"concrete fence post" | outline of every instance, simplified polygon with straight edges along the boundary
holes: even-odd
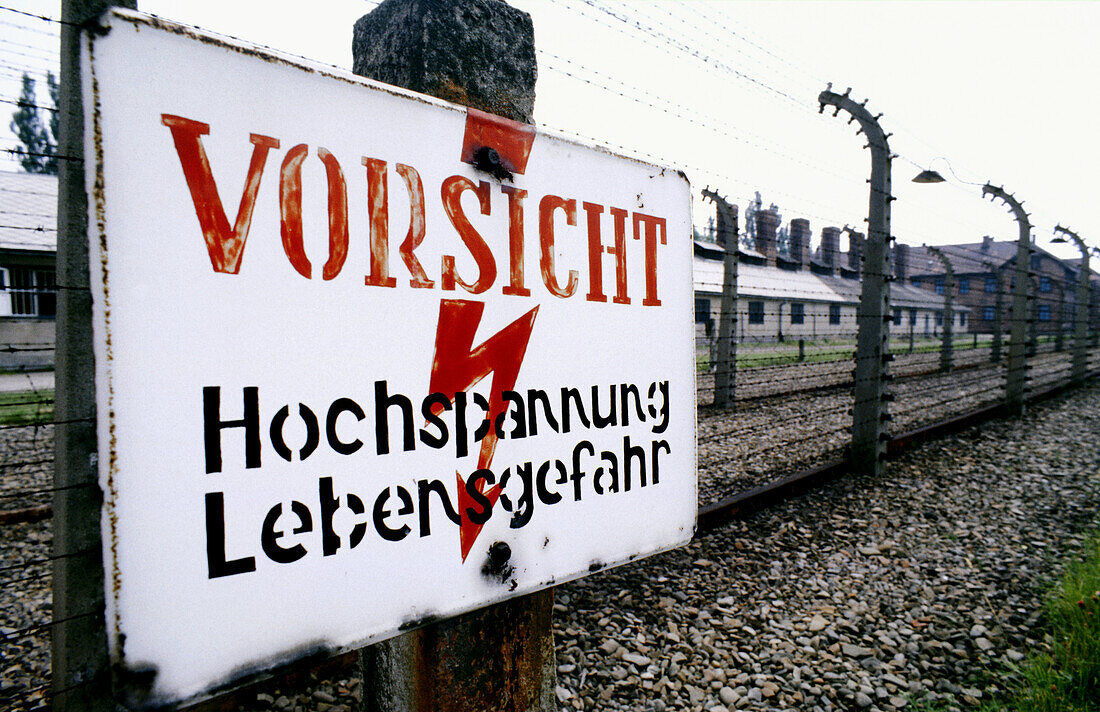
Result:
[[[498,710],[512,712],[548,712],[555,708],[556,665],[552,629],[553,589],[548,589],[421,628],[362,650],[361,659],[365,691],[362,708],[370,712],[466,712],[474,710]],[[531,123],[534,103],[536,66],[531,16],[498,0],[454,0],[445,4],[434,0],[386,0],[355,24],[353,42],[353,69],[357,74],[431,95],[519,122]]]
[[[925,249],[934,255],[940,260],[945,272],[944,285],[943,325],[940,355],[940,371],[945,373],[951,371],[953,366],[953,325],[954,321],[953,306],[953,295],[955,287],[955,277],[952,265],[944,253],[937,248],[925,245]]]
[[[1002,349],[1004,326],[1003,322],[1004,306],[1004,271],[1003,266],[994,272],[996,280],[996,291],[994,321],[994,329],[991,353],[991,362],[998,363],[1002,360]]]
[[[1060,281],[1056,281],[1052,283],[1057,286],[1059,293],[1057,312],[1055,335],[1055,351],[1059,353],[1064,352],[1064,343],[1065,323],[1064,319],[1065,311],[1065,289],[1064,284]]]
[[[724,407],[734,400],[736,379],[736,344],[733,333],[736,319],[737,299],[738,255],[738,220],[736,207],[708,188],[702,191],[701,195],[715,203],[717,218],[717,241],[725,250],[723,265],[723,279],[719,313],[718,341],[713,401],[715,406]]]
[[[1055,233],[1060,232],[1071,238],[1078,247],[1082,255],[1075,296],[1074,331],[1072,362],[1072,379],[1076,382],[1082,381],[1087,370],[1088,352],[1088,326],[1090,299],[1089,279],[1090,271],[1090,250],[1081,238],[1074,232],[1058,224],[1054,229]]]
[[[890,267],[890,239],[891,167],[892,156],[884,133],[876,120],[865,107],[849,98],[850,90],[842,95],[831,92],[831,87],[819,95],[821,112],[827,105],[835,107],[834,116],[844,109],[859,124],[861,133],[866,136],[872,159],[869,202],[868,233],[863,255],[861,297],[857,318],[858,322],[852,436],[849,456],[853,465],[863,471],[875,474],[881,473],[888,436],[883,425],[887,422],[885,383],[889,358],[888,325],[891,318],[889,288],[892,271]]]
[[[51,708],[57,712],[105,712],[114,710],[104,611],[105,594],[100,527],[102,495],[98,482],[93,341],[87,229],[88,203],[84,178],[84,117],[80,63],[82,27],[113,5],[135,8],[135,2],[104,0],[66,0],[61,4],[60,53],[60,115],[57,246],[57,281],[55,427],[55,459],[52,536],[53,551],[51,657]]]
[[[983,196],[989,195],[994,199],[999,199],[1009,206],[1019,226],[1019,233],[1014,273],[1012,310],[1010,320],[1010,334],[1005,402],[1009,412],[1019,414],[1024,411],[1026,392],[1027,369],[1025,348],[1029,315],[1028,304],[1030,280],[1029,276],[1031,245],[1030,237],[1031,229],[1028,215],[1019,201],[1001,188],[987,183],[983,188]]]
[[[1039,303],[1040,299],[1039,282],[1039,278],[1034,274],[1029,273],[1029,293],[1028,326],[1027,345],[1025,351],[1027,357],[1032,357],[1036,355],[1038,351],[1039,329]]]

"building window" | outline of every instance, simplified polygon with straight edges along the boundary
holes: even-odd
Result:
[[[966,315],[964,312],[960,312],[959,315],[959,326],[961,327],[965,327],[966,325]]]
[[[709,299],[703,298],[695,298],[695,324],[705,324],[711,321],[710,308]]]
[[[937,311],[935,315],[935,322],[936,326],[943,326],[943,311]]]
[[[958,290],[960,295],[964,294],[968,294],[970,291],[969,277],[963,277],[958,280]]]
[[[903,317],[901,309],[895,309],[893,313],[893,323],[896,325],[901,325]]]
[[[1040,265],[1041,255],[1037,254],[1033,254],[1030,259],[1030,267],[1033,269],[1037,269]]]
[[[841,315],[841,309],[840,305],[833,304],[829,306],[829,324],[839,324]]]
[[[801,303],[792,303],[790,306],[790,322],[792,325],[797,324],[804,324],[804,305]]]
[[[1040,276],[1040,281],[1039,286],[1040,292],[1048,293],[1052,291],[1052,282],[1050,276]]]
[[[945,283],[943,277],[936,277],[934,283],[934,289],[936,294],[941,294],[941,295],[945,293]]]
[[[983,321],[995,321],[995,307],[991,306],[985,306],[983,309]]]
[[[914,278],[911,278],[911,284],[914,286],[919,287],[921,283],[921,282],[920,278],[916,277],[912,277]]]
[[[750,301],[748,304],[748,320],[750,324],[764,324],[764,302],[760,301]]]
[[[997,293],[997,281],[996,277],[992,276],[987,276],[985,279],[985,293]]]
[[[1038,315],[1039,321],[1051,321],[1051,309],[1050,305],[1043,304],[1038,306]]]
[[[910,309],[909,314],[909,322],[910,326],[914,326],[917,321],[917,309]]]
[[[55,271],[51,269],[40,269],[25,267],[11,267],[0,271],[0,291],[4,292],[10,306],[10,314],[14,316],[52,318],[56,315]]]

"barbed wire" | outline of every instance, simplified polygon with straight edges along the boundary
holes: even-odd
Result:
[[[59,39],[59,33],[39,26],[15,23],[0,18],[0,26],[7,27],[24,32],[29,32],[57,39]]]
[[[752,365],[752,359],[787,358],[795,354],[792,333],[782,347],[742,340],[738,342],[738,357],[729,373],[737,375],[731,409],[700,412],[699,444],[708,450],[711,444],[731,446],[699,454],[713,469],[725,468],[740,471],[741,482],[760,483],[770,476],[784,476],[800,463],[837,455],[847,447],[849,424],[841,424],[854,406],[852,367],[870,357],[857,358],[854,344],[835,344],[842,352],[835,361],[813,361]],[[890,366],[895,378],[888,388],[897,401],[888,410],[896,419],[912,416],[934,419],[945,406],[950,413],[960,412],[974,402],[991,403],[1002,399],[1007,364],[976,366],[974,371],[939,374],[929,367],[940,354],[936,350],[911,354],[912,362],[899,358]],[[574,60],[548,52],[550,69],[716,135],[749,146],[752,150],[851,184],[862,182],[862,176],[846,173],[789,150],[790,146],[781,144],[700,111],[693,117],[691,104],[646,94],[642,90]],[[667,22],[682,24],[687,29],[706,26],[675,15],[663,6],[632,7],[627,3],[584,2],[587,9],[609,17],[604,7],[623,17],[611,20],[624,25],[635,21],[651,30],[644,35],[659,43],[676,31]],[[38,569],[65,558],[100,555],[98,547],[0,565],[0,586],[9,590],[51,578],[51,571]],[[55,420],[45,411],[54,403],[47,390],[30,387],[29,392],[41,394],[22,404],[31,410],[42,409],[33,425],[0,424],[0,432],[9,435],[26,433],[26,442],[47,443],[51,424],[92,423],[91,418]],[[845,210],[800,191],[776,190],[764,180],[759,186],[770,198],[791,199],[810,208],[804,217],[830,225],[861,224],[862,216],[840,218]],[[1056,356],[1046,351],[1053,345],[1040,342],[1037,354],[1026,359],[1033,387],[1038,384],[1057,383],[1071,375],[1068,352]],[[720,40],[719,30],[735,34],[725,22],[714,21],[716,9],[686,4],[684,10],[712,23],[706,33],[707,49],[698,51],[713,73],[725,72],[729,61],[710,45]],[[48,486],[45,479],[37,486],[16,485],[14,490],[0,491],[0,512],[25,500],[37,502],[61,492],[98,486],[95,481],[62,487]],[[47,471],[53,459],[11,444],[0,464],[0,474],[40,467]],[[786,84],[757,75],[742,80],[786,105],[792,103],[816,113],[816,105],[789,90]],[[43,624],[4,631],[3,643],[35,637],[38,646],[56,626],[83,617],[102,614],[99,610]],[[712,177],[742,187],[749,182],[737,166],[702,167],[687,165],[701,177]],[[54,232],[50,229],[17,224],[17,218],[50,218],[44,214],[14,208],[0,210],[0,226],[26,231]],[[775,298],[791,290],[767,284],[737,294],[738,301]],[[15,355],[49,352],[48,344],[19,345],[9,344],[0,347],[0,354]],[[0,188],[6,196],[18,200],[19,195],[55,198],[55,193]],[[854,326],[854,314],[850,314],[859,298],[844,302],[843,326]],[[731,199],[749,203],[754,199],[748,186],[730,192]],[[722,291],[722,284],[715,279],[697,280],[696,289]],[[753,388],[775,389],[750,406],[746,404]],[[790,403],[797,403],[802,412],[776,417],[773,412]],[[790,318],[789,310],[764,309],[764,319]],[[1057,299],[1049,292],[1039,292],[1033,296],[1033,303],[1053,304]],[[783,64],[783,58],[743,38],[745,44]],[[16,690],[15,694],[32,695],[50,690],[47,683],[29,690]],[[22,13],[55,27],[60,22],[40,14]],[[980,258],[963,255],[958,258],[962,264],[981,266]],[[743,485],[724,488],[714,483],[713,490],[731,493],[745,490]],[[825,313],[811,314],[808,309],[803,322],[828,319]],[[84,290],[88,287],[59,285],[50,291]],[[706,310],[716,324],[722,313],[716,306]],[[982,359],[989,358],[989,341],[977,349]],[[588,138],[600,146],[615,147],[615,141]],[[750,437],[767,434],[769,441],[738,442]],[[4,244],[29,247],[38,243],[15,240]],[[669,166],[683,164],[642,152]],[[893,344],[906,336],[890,328]],[[970,324],[978,323],[976,306],[967,319]],[[813,358],[817,340],[806,349],[806,357]],[[8,65],[0,59],[0,68],[8,67],[19,73],[18,64]],[[824,122],[827,126],[842,130],[841,122]],[[745,474],[745,461],[751,461],[754,472]],[[1088,352],[1089,363],[1098,361],[1097,352]],[[1007,313],[1001,323],[1007,328],[1013,321]],[[12,410],[0,405],[0,420]],[[1005,292],[1005,311],[1009,309],[1011,293]],[[0,58],[17,55],[0,48]],[[820,393],[809,392],[821,386],[833,389]],[[966,227],[968,221],[956,221],[951,227]],[[786,79],[798,80],[796,73],[788,71]],[[1009,342],[1005,338],[1002,350],[1007,357]],[[18,105],[17,101],[4,97],[2,103]],[[50,697],[69,691],[64,689],[51,691]],[[936,309],[933,304],[920,308],[925,312]],[[18,149],[7,149],[6,155],[19,154]],[[548,126],[550,130],[584,135]],[[661,22],[660,13],[666,13],[669,21]],[[920,372],[902,373],[908,366]],[[639,150],[619,146],[627,153]],[[700,384],[699,395],[709,390]],[[718,372],[699,375],[709,378]],[[82,160],[61,156],[61,160]],[[746,320],[747,311],[737,317]],[[810,377],[800,371],[814,371]],[[743,66],[739,71],[749,77]]]
[[[7,12],[36,19],[42,21],[53,24],[74,26],[79,28],[78,24],[68,22],[45,15],[38,14],[24,10],[14,8],[7,6],[0,5],[0,11]]]

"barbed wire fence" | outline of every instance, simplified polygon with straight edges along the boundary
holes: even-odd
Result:
[[[591,92],[642,112],[642,119],[693,134],[703,145],[732,147],[724,161],[710,161],[699,151],[624,140],[615,127],[589,127],[557,114],[540,128],[689,172],[698,208],[703,207],[706,184],[743,212],[745,223],[720,239],[704,226],[709,209],[696,209],[695,305],[700,507],[704,507],[846,456],[852,439],[854,367],[868,356],[856,350],[861,256],[851,230],[848,251],[810,250],[810,233],[792,246],[790,221],[764,225],[744,209],[765,210],[757,197],[797,203],[797,217],[823,227],[861,225],[866,203],[836,204],[823,186],[839,184],[866,192],[865,175],[831,159],[834,154],[809,155],[779,135],[760,133],[746,115],[730,117],[700,98],[648,89],[613,67],[595,66],[554,46],[538,50],[540,66],[577,93]],[[32,258],[27,263],[1,265],[0,322],[8,329],[0,350],[0,656],[3,662],[0,708],[43,711],[60,690],[50,688],[50,639],[53,628],[72,619],[53,616],[51,568],[58,559],[100,555],[97,549],[53,550],[51,536],[54,454],[53,338],[41,336],[55,314],[59,286],[51,263],[39,253],[56,238],[57,187],[49,178],[19,174],[18,141],[4,137],[0,147],[0,189],[0,230],[6,248]],[[1087,372],[1100,370],[1096,291],[1089,305],[1076,304],[1073,273],[1043,258],[1028,265],[1028,284],[1016,285],[1005,260],[976,251],[945,248],[972,292],[1004,293],[1001,301],[967,305],[957,284],[952,371],[941,372],[943,302],[934,273],[889,274],[896,288],[888,313],[867,312],[889,325],[886,438],[1004,402],[1008,361],[1000,355],[996,334],[1012,330],[1011,290],[1023,289],[1028,297],[1027,388],[1033,393],[1072,382],[1074,350],[1087,349]],[[853,154],[850,131],[819,116],[815,98],[825,81],[756,41],[723,12],[710,5],[583,0],[552,0],[570,19],[600,28],[635,48],[678,58],[698,77],[733,83]],[[0,107],[17,110],[23,76],[34,79],[39,90],[34,107],[45,115],[54,110],[46,90],[49,74],[58,75],[58,12],[55,2],[0,7]],[[823,191],[788,190],[784,175],[814,175]],[[1088,314],[1088,344],[1074,343],[1073,322],[1080,308]],[[725,252],[738,250],[738,281],[723,279]],[[928,207],[929,220],[960,220]],[[906,235],[906,242],[931,241],[932,225],[926,235]],[[729,356],[720,360],[721,334],[727,334]],[[982,236],[983,225],[966,219],[964,227]],[[102,615],[95,609],[76,616]]]
[[[9,135],[0,141],[0,242],[5,256],[0,264],[0,326],[5,332],[0,348],[0,636],[0,658],[3,662],[0,707],[7,709],[46,709],[49,701],[52,563],[54,558],[49,522],[53,492],[53,377],[54,350],[53,319],[56,312],[56,281],[53,261],[56,238],[57,188],[54,176],[20,174],[19,142]],[[33,108],[46,125],[55,109],[48,91],[48,76],[58,76],[58,23],[39,18],[50,11],[44,7],[38,13],[11,8],[0,11],[0,109],[6,124],[25,101],[21,94],[24,76],[33,81],[37,91]]]

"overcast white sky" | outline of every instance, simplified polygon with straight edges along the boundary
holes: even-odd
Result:
[[[909,182],[919,169],[938,157],[946,157],[961,180],[994,183],[1016,194],[1033,214],[1034,233],[1043,247],[1057,221],[1100,246],[1100,213],[1095,209],[1100,140],[1094,126],[1099,108],[1096,85],[1090,78],[1100,65],[1095,32],[1100,28],[1100,2],[644,2],[642,0],[509,0],[532,14],[540,53],[536,122],[550,129],[589,137],[685,169],[696,189],[712,185],[742,206],[759,189],[765,202],[779,204],[784,218],[809,217],[816,239],[824,225],[861,225],[866,215],[870,155],[844,117],[817,114],[816,95],[831,81],[882,114],[895,158],[893,232],[902,242],[932,244],[979,241],[985,233],[1003,239],[1015,239],[1017,225],[1002,204],[982,203],[979,187],[959,183],[923,186]],[[291,0],[139,0],[140,9],[331,64],[350,68],[351,24],[376,4],[365,0],[321,0],[307,5]],[[0,11],[0,59],[5,65],[40,65],[38,57],[53,48],[50,38],[34,30],[52,25]],[[57,0],[5,0],[2,5],[58,17]],[[0,84],[2,98],[13,99],[18,87]],[[944,160],[935,160],[933,167],[954,181]],[[1076,257],[1075,249],[1053,251]]]

